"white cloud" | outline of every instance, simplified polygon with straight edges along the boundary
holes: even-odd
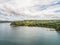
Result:
[[[59,0],[33,0],[34,2],[33,3],[37,5],[46,5],[55,3],[55,2]]]
[[[8,17],[8,20],[13,20],[26,19],[60,19],[59,17],[60,17],[59,14],[60,16],[60,13],[55,12],[55,11],[60,9],[60,4],[58,5],[57,6],[57,2],[59,2],[59,0],[0,0],[0,14],[0,18],[4,19],[3,18],[6,20]],[[4,16],[1,17],[1,16],[2,14]]]

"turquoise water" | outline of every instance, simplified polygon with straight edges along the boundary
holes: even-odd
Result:
[[[0,23],[0,45],[60,45],[60,32],[54,31],[48,31],[50,30],[54,30],[52,29],[45,28],[37,27],[26,27],[22,26],[18,27],[14,27],[10,26],[10,23]]]

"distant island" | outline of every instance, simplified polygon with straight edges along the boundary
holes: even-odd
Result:
[[[57,30],[55,31],[60,31],[60,20],[25,20],[23,21],[14,21],[9,25],[18,26],[35,26],[40,27],[53,28]]]
[[[12,21],[0,21],[0,23],[10,23],[14,21]]]

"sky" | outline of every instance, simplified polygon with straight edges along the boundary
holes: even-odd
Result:
[[[50,20],[55,19],[53,20],[60,19],[60,0],[0,0],[0,20]]]

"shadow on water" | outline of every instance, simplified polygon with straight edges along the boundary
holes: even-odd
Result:
[[[19,43],[7,41],[4,41],[0,40],[0,45],[46,45],[42,42],[37,42],[39,43],[35,42],[31,43],[30,44],[26,43]]]
[[[13,43],[15,42],[4,41],[0,40],[0,45],[25,45],[22,43]]]
[[[60,39],[60,31],[56,31],[57,34],[59,39]]]

